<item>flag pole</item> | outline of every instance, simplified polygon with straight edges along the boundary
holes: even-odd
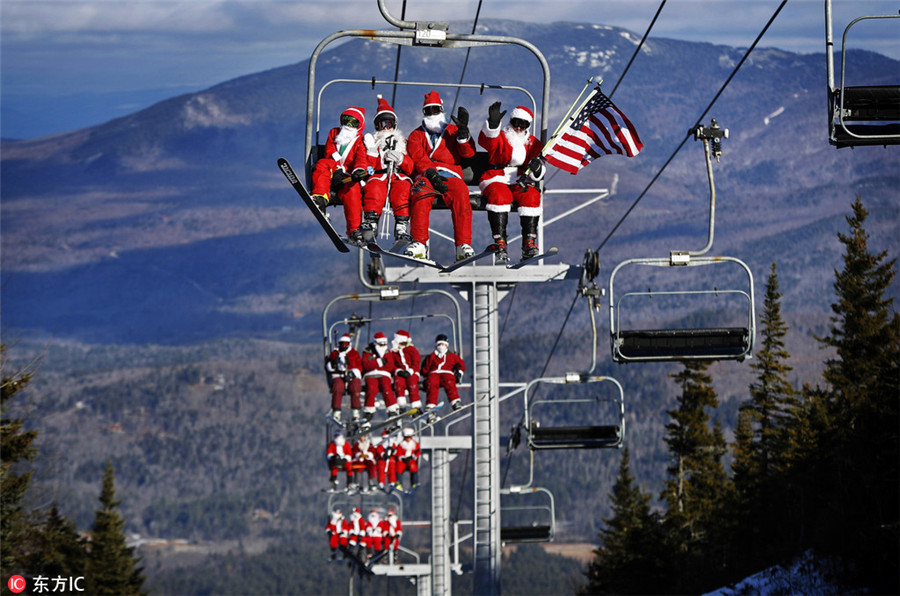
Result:
[[[601,82],[596,84],[595,88],[588,95],[579,105],[577,109],[574,109],[576,104],[593,79],[593,78],[588,80],[588,82],[585,87],[579,95],[575,102],[562,120],[550,139],[545,145],[542,150],[541,155],[546,155],[556,142],[565,126],[576,117],[600,89]]]

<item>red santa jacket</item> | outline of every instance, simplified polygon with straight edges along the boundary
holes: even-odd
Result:
[[[368,180],[379,180],[386,181],[389,163],[384,159],[385,155],[384,147],[385,141],[379,142],[376,136],[366,135],[366,144],[368,164],[377,172]],[[403,156],[403,161],[394,166],[394,174],[398,179],[410,180],[415,168],[414,162],[407,152],[407,142],[400,131],[395,131],[393,135],[394,150],[400,152]]]
[[[334,349],[326,359],[325,367],[327,372],[331,378],[338,378],[343,376],[344,372],[348,370],[353,372],[354,376],[361,378],[362,364],[361,357],[355,349],[351,348],[344,352]]]
[[[333,441],[329,443],[326,452],[326,457],[329,461],[333,455],[338,455],[341,459],[349,461],[352,460],[353,452],[351,444],[345,441],[343,445],[339,446]]]
[[[465,364],[462,358],[457,354],[449,351],[442,357],[433,351],[424,360],[421,370],[422,376],[426,376],[433,373],[446,374],[454,374],[454,366],[459,365],[459,370],[465,372]]]
[[[489,185],[494,183],[509,184],[515,183],[520,175],[524,173],[532,159],[539,156],[543,147],[543,143],[533,135],[529,135],[524,146],[512,144],[506,134],[501,128],[491,129],[485,126],[479,135],[478,144],[487,150],[489,163],[493,165],[482,176],[479,186],[482,191]],[[539,176],[530,176],[534,181],[543,178],[543,168]]]
[[[368,523],[361,513],[354,512],[351,515],[348,525],[349,534],[352,542],[357,538],[367,536]]]
[[[409,345],[398,349],[394,352],[397,370],[405,370],[411,374],[409,375],[418,374],[421,366],[421,357],[417,349],[413,345]]]
[[[354,444],[353,451],[353,460],[361,462],[368,462],[375,463],[378,455],[376,446],[369,440],[363,440],[361,439]]]
[[[402,460],[411,457],[418,461],[421,451],[419,443],[412,437],[404,437],[397,446],[397,457]]]
[[[326,526],[326,533],[329,535],[334,535],[348,537],[349,527],[346,520],[342,515],[338,516],[332,515]]]
[[[452,176],[462,179],[461,159],[475,156],[475,142],[470,137],[464,144],[456,140],[457,126],[450,123],[434,143],[431,139],[431,134],[422,126],[410,133],[407,143],[407,150],[414,162],[416,175],[423,175],[428,169],[433,168],[445,177]]]
[[[389,513],[385,520],[382,522],[384,529],[384,535],[386,536],[399,538],[402,534],[402,525],[400,519],[394,514]]]
[[[394,353],[385,346],[385,351],[383,355],[379,356],[375,350],[374,345],[370,345],[362,354],[362,365],[365,378],[382,376],[391,378],[397,367]]]
[[[330,130],[325,145],[324,158],[328,158],[334,160],[340,169],[347,173],[350,173],[357,169],[366,169],[369,164],[365,146],[363,141],[362,134],[358,134],[345,148],[343,153],[340,152],[334,140],[341,129],[338,127]]]

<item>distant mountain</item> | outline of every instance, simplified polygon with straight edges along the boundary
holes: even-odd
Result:
[[[84,529],[92,518],[103,463],[112,457],[130,529],[144,536],[212,541],[268,539],[281,531],[306,533],[311,562],[327,555],[321,533],[325,510],[322,419],[327,397],[321,365],[322,311],[337,296],[362,292],[355,255],[338,255],[274,164],[280,155],[302,164],[306,109],[307,61],[221,83],[199,93],[181,95],[105,124],[44,139],[2,143],[2,330],[12,358],[43,357],[24,414],[40,433],[42,486]],[[841,246],[834,234],[844,230],[854,195],[860,194],[871,214],[867,224],[872,248],[899,255],[900,148],[835,149],[827,144],[824,57],[763,48],[756,50],[701,123],[715,119],[730,131],[715,171],[717,206],[712,254],[741,257],[753,271],[758,309],[770,264],[777,260],[795,382],[816,381],[824,356],[813,336],[828,325],[834,269],[840,267]],[[743,55],[741,48],[650,38],[612,98],[637,126],[646,148],[637,158],[602,157],[575,176],[550,172],[548,189],[608,187],[617,174],[617,194],[546,228],[545,245],[560,247],[559,261],[578,265],[585,251],[603,242],[681,143]],[[670,249],[700,249],[706,240],[709,191],[701,144],[690,139],[602,248],[598,285],[604,286],[615,263],[636,256],[667,256]],[[591,337],[583,302],[566,317],[577,290],[574,282],[520,285],[501,302],[502,328],[498,338],[503,381],[540,376],[563,320],[569,321],[548,373],[588,368]],[[488,21],[480,32],[525,38],[543,51],[552,72],[551,131],[591,75],[601,75],[610,94],[640,38],[630,31],[598,25]],[[613,366],[606,346],[607,319],[597,314],[600,341],[597,372],[614,375],[626,388],[626,435],[636,479],[655,496],[660,492],[667,456],[662,438],[674,385],[667,376],[674,364]],[[619,453],[542,453],[535,476],[554,491],[560,539],[593,540],[606,515]],[[322,53],[318,79],[392,79],[397,50],[371,41],[353,40]],[[465,83],[520,85],[539,95],[540,68],[528,51],[511,48],[473,48],[466,68]],[[335,310],[331,321],[353,315],[385,317],[382,330],[408,325],[423,352],[445,320],[429,320],[434,303],[419,300],[354,304]],[[458,82],[466,51],[439,52],[403,47],[400,64],[401,80]],[[728,432],[753,372],[745,363],[726,362],[710,367],[722,404],[717,416]],[[324,132],[347,104],[364,106],[371,119],[377,92],[390,98],[391,87],[337,84],[325,93],[320,127]],[[498,98],[508,108],[526,100],[520,92],[462,89],[458,101],[472,112],[473,128]],[[395,102],[404,130],[414,129],[426,86],[402,86]],[[876,85],[880,73],[898,71],[898,62],[873,53],[854,53],[857,75]],[[453,467],[466,520],[469,469],[463,456]],[[559,214],[584,197],[546,195],[546,214]],[[522,482],[529,472],[523,446],[509,468],[508,482]],[[521,421],[521,403],[516,398],[503,403],[501,429]],[[427,495],[409,501],[408,516],[428,515]],[[475,241],[487,243],[486,216],[475,213]],[[156,574],[165,555],[160,549],[146,560]],[[702,317],[705,313],[669,312],[660,308],[661,317]],[[440,89],[448,105],[455,101],[452,89]],[[446,227],[446,212],[433,219]]]

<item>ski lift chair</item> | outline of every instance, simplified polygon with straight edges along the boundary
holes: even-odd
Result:
[[[552,541],[555,534],[555,507],[552,493],[548,489],[537,487],[512,487],[508,489],[501,489],[501,501],[500,516],[501,520],[500,535],[501,543],[547,542]],[[513,505],[502,505],[503,497],[511,497],[520,502]],[[536,504],[527,504],[536,499],[529,499],[527,495],[540,495],[540,501]],[[510,520],[505,525],[503,519]]]
[[[643,361],[682,360],[693,359],[711,360],[730,359],[741,361],[752,355],[755,336],[755,311],[752,273],[744,262],[732,257],[706,257],[678,259],[674,254],[668,258],[643,258],[626,260],[618,265],[611,274],[609,285],[610,333],[613,361],[620,363]],[[725,327],[646,329],[623,329],[621,312],[625,302],[640,297],[648,298],[670,296],[681,298],[694,296],[733,297],[746,301],[745,324],[739,326]],[[655,291],[629,292],[617,297],[614,290],[614,278],[625,267],[631,265],[669,267],[722,265],[733,262],[742,268],[748,279],[748,289],[708,289],[673,291]]]
[[[845,84],[847,35],[851,28],[859,22],[881,19],[899,19],[900,14],[861,16],[848,23],[842,35],[840,85],[834,86],[834,57],[832,33],[832,17],[831,0],[826,0],[826,43],[828,90],[830,115],[829,128],[829,142],[838,148],[873,145],[891,145],[900,144],[900,85],[882,85],[850,86]]]
[[[525,391],[524,396],[526,406],[525,423],[529,448],[533,451],[544,449],[580,449],[619,448],[623,445],[625,425],[623,390],[619,382],[610,377],[584,375],[577,373],[569,373],[563,377],[540,378],[530,382]],[[582,413],[596,412],[598,405],[602,410],[603,404],[614,409],[614,424],[569,425],[557,426],[541,425],[535,416],[536,409],[558,409],[562,406],[572,406]],[[595,396],[558,399],[536,399],[529,403],[529,391],[538,383],[563,384],[586,384],[599,382],[613,383],[616,389],[612,397]]]

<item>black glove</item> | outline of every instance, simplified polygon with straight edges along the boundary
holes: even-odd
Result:
[[[534,157],[529,163],[528,169],[529,169],[535,178],[539,177],[542,171],[543,167],[543,161],[538,157]]]
[[[455,364],[453,368],[453,373],[457,383],[461,382],[463,374],[461,370],[461,368],[459,364]]]
[[[409,371],[405,370],[397,370],[397,375],[401,377],[406,379],[410,378],[411,374]]]
[[[369,173],[364,169],[355,169],[351,174],[350,178],[353,183],[357,183],[366,178]]]
[[[500,112],[501,102],[500,101],[494,103],[489,107],[488,124],[489,129],[497,129],[500,125],[502,118],[508,112],[504,111]]]
[[[355,377],[354,373],[353,372],[348,370],[349,371],[344,372],[343,377],[345,383],[350,383]]]
[[[449,190],[445,178],[438,173],[436,169],[430,167],[425,173],[426,178],[430,181],[433,188],[440,193],[445,193]]]
[[[459,107],[457,116],[451,116],[451,120],[458,126],[457,139],[461,141],[468,139],[470,135],[468,127],[469,117],[468,111],[464,107]]]

